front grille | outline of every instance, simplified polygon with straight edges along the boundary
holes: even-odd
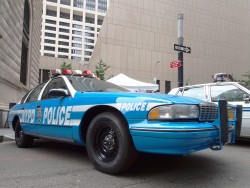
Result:
[[[218,105],[211,103],[201,103],[200,106],[200,113],[199,120],[202,121],[213,121],[218,118]]]

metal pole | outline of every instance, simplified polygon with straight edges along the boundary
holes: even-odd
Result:
[[[156,83],[157,78],[156,75],[156,65],[161,61],[159,60],[155,63],[153,71],[153,79],[155,85]]]
[[[183,35],[183,21],[184,17],[183,14],[178,14],[178,43],[179,45],[183,45],[184,38]],[[178,87],[182,87],[183,85],[183,69],[184,65],[183,60],[183,52],[178,52],[178,60],[180,60],[181,65],[178,69]]]

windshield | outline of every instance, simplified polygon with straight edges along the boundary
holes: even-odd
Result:
[[[99,80],[94,78],[90,78],[74,76],[67,76],[67,77],[71,83],[75,90],[82,92],[129,92],[129,90],[108,82]]]

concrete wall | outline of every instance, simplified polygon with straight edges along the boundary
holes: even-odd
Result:
[[[107,73],[107,76],[116,75],[121,72],[135,79],[147,82],[153,82],[154,73],[161,82],[161,93],[165,90],[163,81],[167,80],[171,81],[172,88],[177,86],[177,69],[169,69],[169,62],[173,60],[177,60],[177,53],[174,49],[174,44],[177,43],[177,16],[180,12],[184,14],[184,45],[192,47],[192,54],[184,54],[184,83],[188,81],[192,84],[211,82],[211,78],[212,74],[221,72],[230,73],[237,79],[243,79],[242,75],[250,69],[249,46],[250,35],[249,30],[250,16],[249,12],[250,8],[250,0],[241,0],[237,1],[233,0],[181,0],[177,1],[167,0],[112,0],[105,19],[90,62],[90,69],[94,69],[94,65],[101,59],[111,66]],[[161,61],[155,66],[157,60]]]
[[[30,8],[30,39],[28,59],[27,85],[23,85],[20,81],[21,52],[22,45],[23,15],[24,4],[24,0],[2,0],[0,3],[0,33],[2,37],[0,40],[0,108],[7,106],[9,102],[17,102],[23,95],[25,93],[36,85],[38,82],[39,67],[38,69],[40,54],[41,23],[42,7],[42,1],[33,0],[29,0]]]

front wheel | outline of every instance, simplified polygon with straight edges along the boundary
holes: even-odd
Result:
[[[17,147],[21,148],[25,148],[30,147],[33,143],[34,139],[30,136],[27,135],[23,133],[20,123],[20,120],[18,120],[15,127],[15,139]]]
[[[87,131],[86,144],[88,155],[91,161],[96,168],[101,171],[110,174],[116,174],[125,170],[129,168],[135,162],[137,154],[130,134],[128,128],[127,124],[120,114],[113,112],[105,112],[96,116],[92,121]]]

